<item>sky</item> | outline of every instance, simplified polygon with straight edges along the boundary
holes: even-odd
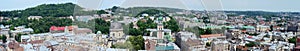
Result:
[[[287,12],[291,12],[289,11],[296,12],[300,12],[300,7],[296,5],[300,5],[300,0],[0,0],[0,9],[1,11],[18,10],[22,10],[28,8],[37,6],[43,4],[58,4],[71,2],[87,8],[94,9],[102,9],[111,8],[112,6],[129,7],[143,6],[158,7],[165,7],[178,8],[190,10],[201,10],[208,9],[206,10],[213,9],[231,10],[236,11],[267,11],[282,12],[280,11]]]

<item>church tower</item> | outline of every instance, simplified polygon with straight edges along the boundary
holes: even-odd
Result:
[[[163,29],[164,29],[162,21],[162,17],[158,17],[157,30],[157,38],[159,39],[163,39],[164,35]]]

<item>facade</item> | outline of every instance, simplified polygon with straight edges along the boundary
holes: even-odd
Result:
[[[109,30],[110,31],[109,35],[111,36],[109,37],[117,38],[118,39],[123,37],[124,36],[123,27],[121,23],[116,22],[112,22]]]
[[[203,51],[201,50],[206,49],[207,50],[204,43],[199,40],[195,39],[189,39],[191,38],[187,39],[184,41],[182,41],[181,46],[181,51]]]
[[[79,21],[88,22],[88,21],[96,18],[97,17],[91,16],[75,16],[75,20]]]
[[[35,31],[31,28],[25,28],[25,26],[17,26],[19,27],[14,27],[16,30],[9,31],[12,33],[13,37],[14,36],[18,34],[29,34],[34,32]]]
[[[257,29],[256,27],[257,31],[264,32],[269,31],[270,30],[270,26],[258,25],[257,24]]]
[[[296,41],[296,45],[295,50],[300,50],[300,35],[298,33]]]
[[[0,22],[3,22],[1,21],[5,18],[0,16]]]
[[[217,41],[213,41],[211,44],[211,50],[214,51],[230,51],[230,43],[228,41],[218,40]]]

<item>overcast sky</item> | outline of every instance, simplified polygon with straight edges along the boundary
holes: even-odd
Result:
[[[164,7],[179,8],[193,10],[213,9],[234,10],[253,10],[258,11],[262,10],[267,11],[296,11],[300,12],[300,6],[296,6],[299,5],[300,5],[300,0],[220,0],[222,1],[216,0],[173,0],[0,0],[0,9],[1,11],[8,10],[20,10],[32,7],[43,4],[52,4],[72,2],[73,3],[78,4],[81,6],[86,7],[92,9],[102,9],[109,8],[115,5],[117,6],[126,7],[144,6],[159,7]]]

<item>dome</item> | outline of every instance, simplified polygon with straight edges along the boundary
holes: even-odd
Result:
[[[97,31],[96,35],[97,34],[102,34],[102,32],[101,31]]]

